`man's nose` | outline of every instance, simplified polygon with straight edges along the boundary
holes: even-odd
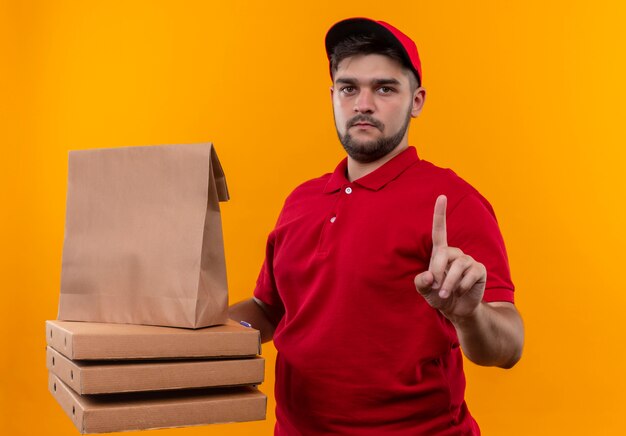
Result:
[[[360,113],[373,113],[375,108],[374,100],[373,95],[369,90],[362,90],[358,95],[355,101],[354,111]]]

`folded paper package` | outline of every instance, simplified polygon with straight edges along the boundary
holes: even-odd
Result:
[[[195,328],[221,324],[227,320],[228,298],[225,262],[219,201],[226,201],[229,197],[224,174],[212,144],[153,146],[71,151],[69,156],[66,221],[61,274],[61,287],[58,318],[63,320],[139,324]]]

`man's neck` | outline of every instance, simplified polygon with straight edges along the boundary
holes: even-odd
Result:
[[[347,179],[351,182],[367,175],[379,168],[409,147],[407,143],[401,143],[392,151],[378,160],[368,163],[364,163],[356,161],[349,156],[347,159]]]

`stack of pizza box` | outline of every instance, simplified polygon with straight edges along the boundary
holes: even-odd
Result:
[[[264,379],[264,360],[260,355],[260,340],[259,331],[231,321],[224,325],[195,329],[141,325],[50,320],[46,322],[47,366],[49,373],[49,390],[81,433],[97,433],[259,420],[265,419],[267,397],[256,388]]]

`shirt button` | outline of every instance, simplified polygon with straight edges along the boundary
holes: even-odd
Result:
[[[347,194],[351,194],[352,193],[352,189],[351,187],[347,187],[345,190],[346,195]]]
[[[330,222],[333,223],[335,222],[336,218],[334,215],[331,219],[330,217]]]

